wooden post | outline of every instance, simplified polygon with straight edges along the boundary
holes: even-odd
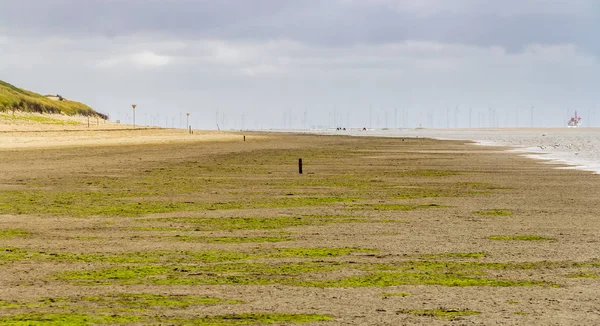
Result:
[[[302,159],[301,157],[298,161],[299,170],[299,174],[303,174],[303,164]]]
[[[243,139],[244,143],[246,140],[246,136],[244,134]]]
[[[89,116],[88,114],[87,119],[88,129],[90,126],[90,121]]]

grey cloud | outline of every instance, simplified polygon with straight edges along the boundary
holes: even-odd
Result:
[[[198,126],[212,128],[216,109],[226,113],[230,128],[243,111],[261,122],[255,126],[280,126],[283,112],[292,109],[296,115],[306,109],[314,123],[324,123],[333,110],[348,112],[354,126],[363,126],[371,104],[380,114],[383,109],[406,108],[413,126],[420,124],[425,111],[444,116],[446,106],[460,105],[463,113],[471,105],[486,114],[488,106],[513,110],[531,105],[556,111],[547,120],[561,126],[565,108],[598,108],[596,92],[600,74],[598,30],[600,22],[597,1],[591,0],[453,0],[147,0],[0,0],[0,79],[43,93],[60,93],[87,103],[102,111],[124,120],[132,102],[140,104],[140,112],[172,119],[187,111],[193,112]],[[444,126],[443,121],[436,117],[433,126]]]
[[[262,40],[271,39],[292,39],[307,43],[335,46],[363,43],[374,44],[400,42],[406,40],[420,40],[472,44],[483,46],[498,45],[514,51],[532,43],[553,44],[573,43],[584,49],[599,52],[599,45],[594,32],[600,30],[600,4],[593,0],[553,1],[528,0],[486,1],[461,0],[457,1],[427,0],[416,1],[400,0],[351,1],[337,0],[320,1],[316,0],[174,0],[170,1],[152,0],[0,0],[0,28],[35,35],[100,35],[111,37],[139,34],[160,34],[177,37],[193,38],[240,39]]]

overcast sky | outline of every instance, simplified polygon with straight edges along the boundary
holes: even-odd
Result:
[[[321,126],[378,127],[437,127],[498,126],[531,126],[531,105],[536,125],[562,125],[576,108],[587,122],[600,126],[600,0],[211,0],[0,0],[0,79],[40,93],[58,93],[68,98],[81,101],[126,123],[131,119],[131,104],[138,104],[137,121],[143,123],[159,122],[163,126],[181,126],[181,113],[191,112],[190,123],[199,128],[215,129],[217,120],[224,128],[257,128]]]

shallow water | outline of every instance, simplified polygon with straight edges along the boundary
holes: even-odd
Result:
[[[453,140],[470,140],[482,145],[493,146],[501,146],[514,147],[513,151],[521,152],[525,156],[537,159],[545,160],[549,163],[566,164],[572,166],[569,168],[591,171],[600,174],[600,129],[592,128],[567,128],[559,129],[554,129],[459,129],[455,130],[431,129],[396,129],[359,131],[361,130],[339,131],[331,130],[318,132],[325,134],[344,134],[358,136],[409,137],[418,137]]]

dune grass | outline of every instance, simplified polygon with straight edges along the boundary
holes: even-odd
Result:
[[[39,94],[18,88],[6,82],[0,81],[0,111],[7,113],[15,111],[42,113],[62,114],[71,115],[98,116],[107,119],[106,115],[98,113],[83,103],[68,100],[58,101],[53,101]]]
[[[71,120],[65,120],[39,115],[30,114],[28,115],[21,114],[17,115],[13,115],[8,113],[0,113],[0,120],[11,121],[11,122],[22,121],[38,123],[42,124],[59,125],[80,125],[81,123]]]

